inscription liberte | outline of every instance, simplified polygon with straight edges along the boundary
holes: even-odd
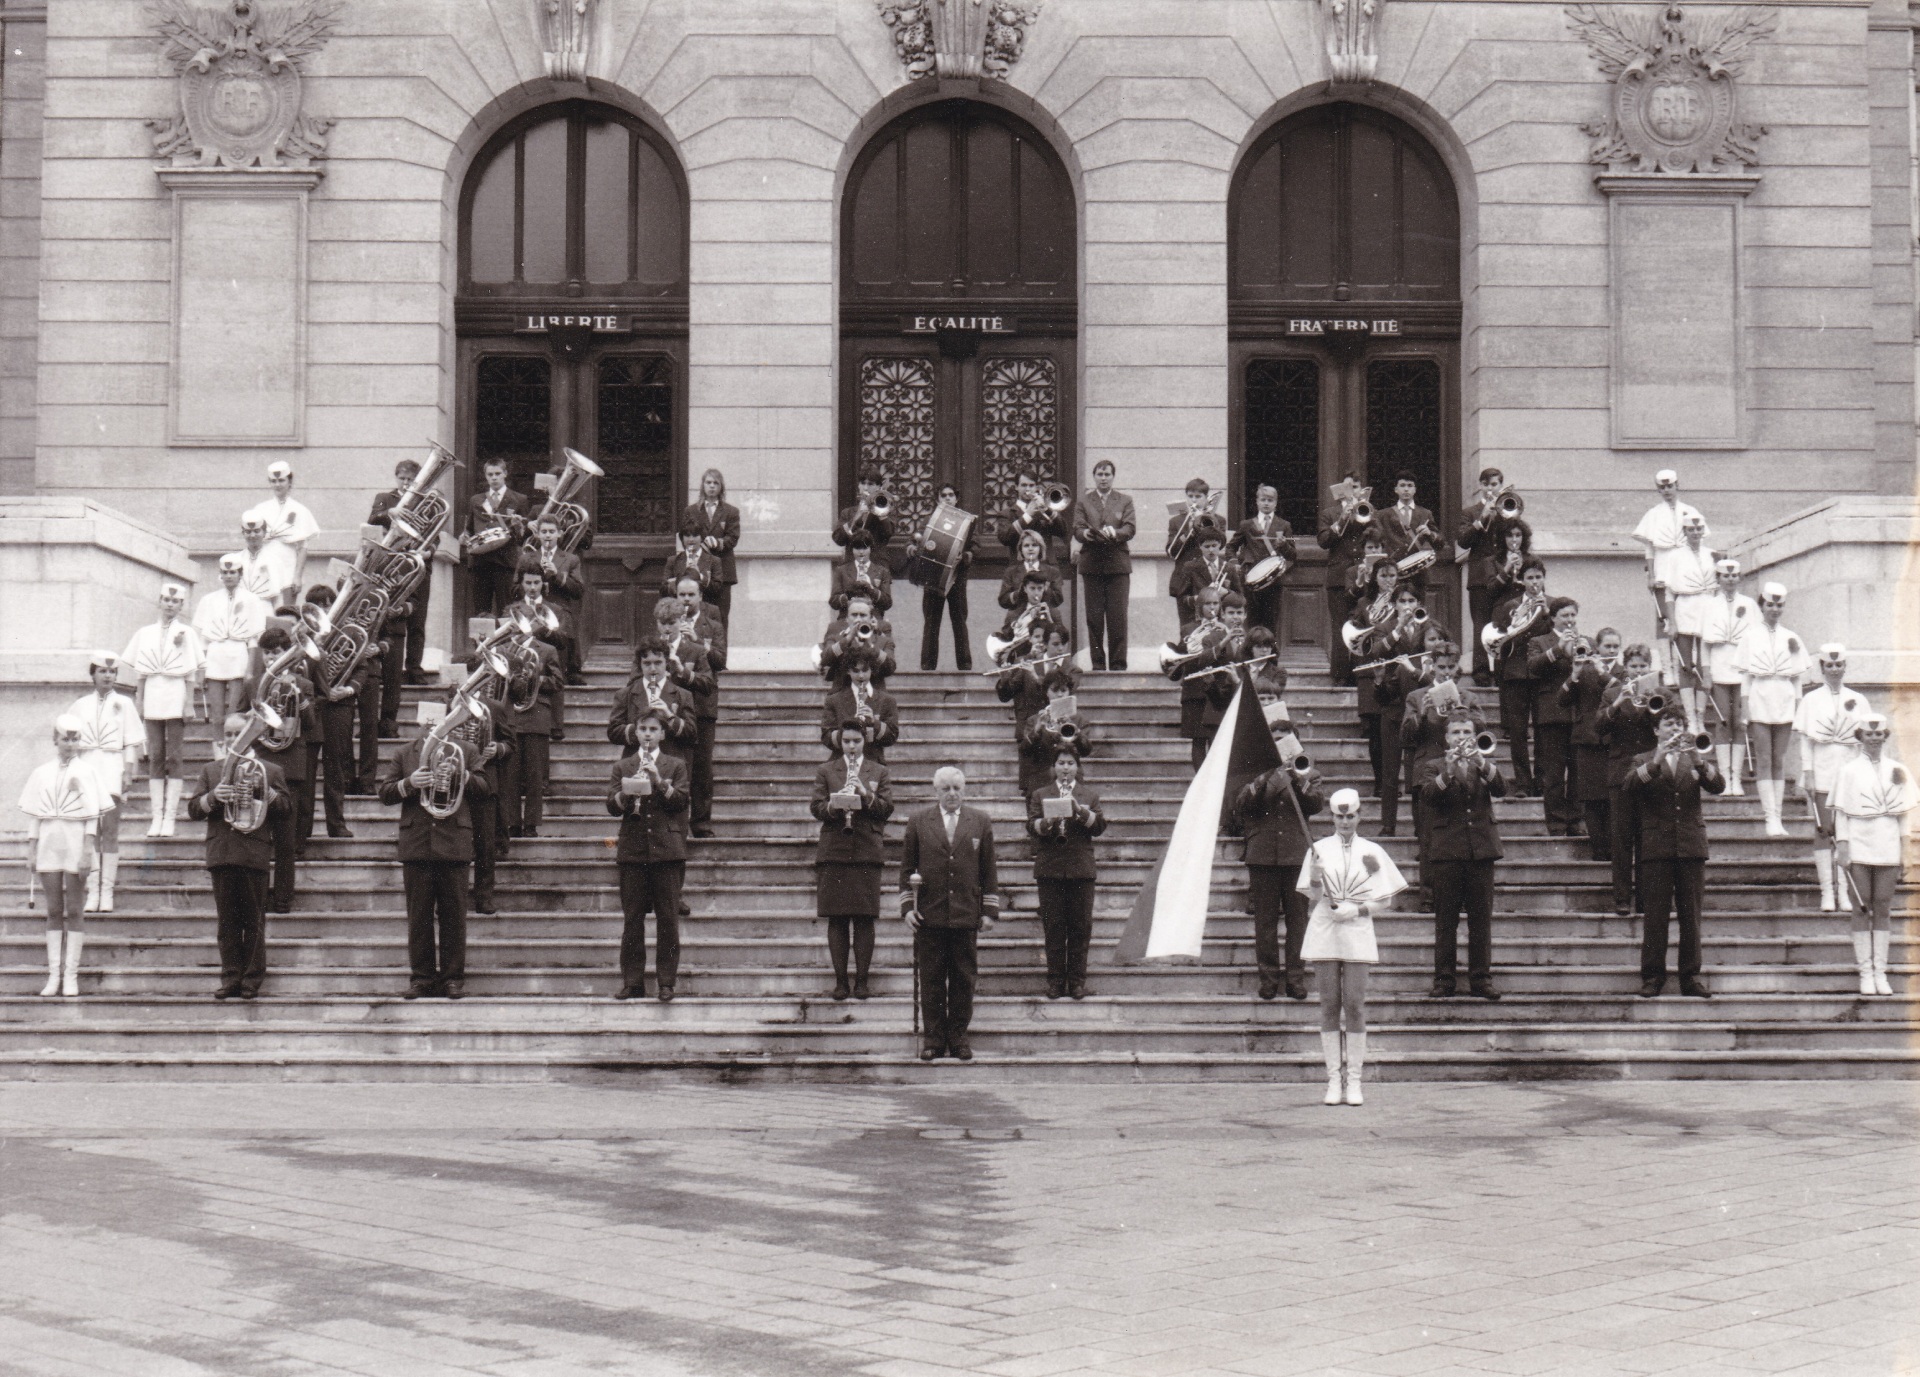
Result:
[[[1402,323],[1396,319],[1372,319],[1292,318],[1287,321],[1287,334],[1292,335],[1318,335],[1343,332],[1379,335],[1400,335]]]
[[[554,328],[585,328],[597,333],[628,333],[631,327],[628,317],[616,314],[528,314],[523,317],[524,322],[518,333],[544,333]]]

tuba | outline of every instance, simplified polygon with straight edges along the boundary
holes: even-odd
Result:
[[[510,704],[514,711],[523,713],[531,710],[537,703],[541,679],[541,658],[538,647],[538,630],[544,629],[550,632],[558,628],[559,620],[551,606],[543,603],[539,623],[523,615],[516,616],[510,625],[512,629],[506,648],[506,661],[510,672],[505,676]]]
[[[281,725],[280,717],[271,708],[262,702],[254,707],[244,728],[224,757],[220,779],[221,785],[236,786],[248,792],[246,797],[238,803],[225,805],[229,824],[237,831],[250,834],[257,831],[266,821],[268,801],[266,797],[267,781],[265,766],[245,753],[271,730]]]
[[[528,524],[530,529],[537,526],[542,518],[551,518],[559,522],[560,532],[557,548],[564,552],[574,552],[584,539],[591,525],[591,518],[586,508],[574,499],[584,495],[590,483],[605,476],[602,467],[572,447],[563,447],[564,467],[548,493],[547,501]],[[523,547],[526,554],[537,559],[540,547],[537,536],[530,535]]]
[[[302,657],[318,661],[323,654],[315,638],[302,622],[296,622],[293,632],[294,643],[263,670],[260,682],[260,698],[277,719],[261,739],[262,748],[277,754],[291,748],[299,734],[303,694],[291,671]]]
[[[420,796],[421,806],[436,819],[450,818],[459,810],[469,774],[464,744],[453,735],[470,721],[483,719],[487,712],[463,684],[444,715],[422,740],[418,764],[433,773],[432,783]],[[468,684],[492,671],[483,665],[469,677]]]

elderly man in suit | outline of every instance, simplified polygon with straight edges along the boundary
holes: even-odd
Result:
[[[649,908],[654,912],[658,947],[656,969],[658,1000],[669,1003],[674,997],[679,961],[679,915],[686,859],[686,812],[691,794],[686,762],[662,750],[664,724],[660,710],[643,709],[633,725],[636,747],[613,766],[606,808],[621,820],[616,851],[624,924],[620,955],[621,987],[615,998],[625,1000],[645,996],[646,947],[645,916]]]
[[[827,920],[829,949],[835,976],[832,998],[837,1001],[869,998],[868,976],[880,903],[885,824],[893,809],[887,768],[868,755],[865,726],[850,716],[838,726],[836,754],[817,769],[810,802],[810,813],[821,824],[816,857],[817,915]],[[856,962],[852,987],[848,985],[848,952],[851,947]]]
[[[968,1036],[977,977],[977,937],[999,919],[1001,908],[991,820],[985,812],[964,806],[966,779],[960,768],[949,764],[936,771],[933,780],[937,804],[916,814],[908,823],[902,846],[901,913],[914,933],[915,959],[921,985],[922,1061],[948,1054],[964,1062],[973,1058]]]
[[[1682,995],[1709,999],[1710,993],[1702,980],[1701,927],[1708,842],[1702,814],[1702,793],[1721,794],[1726,785],[1710,750],[1695,749],[1684,708],[1670,703],[1658,720],[1659,741],[1653,750],[1636,759],[1627,777],[1629,789],[1635,794],[1640,832],[1640,888],[1645,910],[1641,964],[1641,997],[1655,998],[1665,989],[1669,915],[1677,909],[1680,929],[1678,969]]]
[[[514,571],[522,546],[529,506],[528,497],[507,487],[508,466],[504,460],[490,459],[483,466],[486,487],[468,498],[467,522],[459,540],[469,564],[472,585],[471,611],[474,615],[497,617],[518,594]],[[508,539],[485,552],[470,548],[483,535],[491,541],[504,532]]]
[[[1079,755],[1070,747],[1061,747],[1053,758],[1053,783],[1034,789],[1027,800],[1027,829],[1034,841],[1034,864],[1047,967],[1047,999],[1083,999],[1086,994],[1086,964],[1091,941],[1093,905],[1097,875],[1093,840],[1106,830],[1108,819],[1101,809],[1099,795],[1080,781]]]
[[[1080,543],[1077,564],[1082,582],[1090,663],[1093,671],[1127,670],[1128,646],[1128,604],[1131,568],[1130,543],[1137,531],[1134,501],[1128,494],[1114,490],[1115,465],[1105,458],[1093,466],[1094,487],[1081,495],[1073,514],[1072,530]]]
[[[1321,812],[1327,804],[1324,780],[1309,762],[1304,770],[1296,768],[1304,758],[1289,721],[1283,718],[1270,724],[1285,758],[1281,765],[1249,781],[1232,802],[1231,819],[1244,838],[1259,979],[1258,994],[1262,1000],[1273,1000],[1283,988],[1290,999],[1304,1000],[1308,994],[1302,948],[1310,916],[1310,899],[1295,886],[1312,838],[1306,819]],[[1280,933],[1283,915],[1285,928],[1284,959]]]
[[[458,744],[467,778],[459,804],[447,818],[434,817],[420,801],[436,787],[435,769],[422,761],[423,744],[432,729],[428,728],[399,748],[379,784],[381,802],[401,807],[398,842],[408,916],[410,981],[404,995],[408,1000],[435,994],[457,1000],[464,994],[469,869],[474,851],[473,825],[469,799],[485,795],[493,786],[473,746]]]

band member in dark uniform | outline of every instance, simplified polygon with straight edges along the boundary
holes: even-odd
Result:
[[[1433,998],[1451,998],[1456,994],[1458,929],[1463,910],[1467,921],[1469,993],[1486,1001],[1500,998],[1491,980],[1492,922],[1495,865],[1504,854],[1491,801],[1505,794],[1506,784],[1492,758],[1476,749],[1474,721],[1462,714],[1447,722],[1444,755],[1423,764],[1417,788],[1427,835],[1421,874],[1431,891],[1436,924]]]
[[[1402,772],[1411,801],[1414,829],[1419,842],[1418,859],[1425,861],[1426,828],[1417,785],[1423,765],[1444,755],[1447,722],[1456,716],[1467,715],[1477,735],[1486,725],[1477,703],[1461,691],[1458,680],[1460,665],[1459,647],[1442,630],[1430,624],[1426,642],[1427,664],[1406,696],[1401,721]]]
[[[1499,690],[1501,722],[1513,767],[1515,792],[1521,795],[1537,795],[1541,792],[1534,775],[1530,745],[1534,694],[1527,650],[1532,639],[1551,628],[1544,564],[1531,560],[1523,570],[1521,592],[1497,605],[1493,620],[1481,635],[1490,655]]]
[[[1395,476],[1395,503],[1376,512],[1375,530],[1381,539],[1388,558],[1398,561],[1420,550],[1434,550],[1442,543],[1431,510],[1416,504],[1418,480],[1411,471],[1402,470]],[[1424,592],[1426,575],[1423,570],[1403,576],[1403,581]]]
[[[504,830],[498,820],[507,762],[514,750],[511,724],[511,709],[502,687],[499,697],[482,700],[487,714],[482,718],[472,718],[453,730],[453,738],[471,748],[488,782],[487,791],[469,794],[465,801],[471,812],[474,839],[471,908],[474,913],[489,915],[497,914],[496,891],[496,871]],[[456,690],[449,691],[448,700],[451,705]]]
[[[1719,795],[1726,786],[1710,750],[1696,750],[1685,709],[1674,703],[1663,711],[1658,721],[1659,745],[1635,761],[1627,785],[1636,794],[1640,829],[1640,887],[1645,906],[1640,995],[1646,999],[1662,994],[1667,977],[1666,961],[1670,913],[1677,911],[1680,931],[1678,968],[1682,995],[1706,999],[1711,996],[1701,977],[1701,923],[1708,844],[1702,813],[1701,792]]]
[[[356,763],[354,749],[354,725],[358,701],[364,695],[379,692],[372,674],[377,665],[371,655],[345,686],[349,691],[339,700],[317,694],[315,702],[322,734],[323,800],[328,838],[351,839],[354,835],[345,822],[345,799],[356,780]],[[336,597],[332,587],[316,584],[307,591],[306,602],[324,611],[331,609]]]
[[[837,1001],[869,998],[868,974],[874,943],[874,926],[880,907],[885,823],[894,809],[887,767],[865,756],[866,731],[860,722],[850,719],[841,723],[839,752],[816,770],[809,811],[821,825],[816,856],[817,915],[827,920],[828,946],[835,977],[832,998]],[[854,978],[850,988],[848,980],[848,949],[854,956]]]
[[[1024,589],[1029,579],[1036,574],[1047,580],[1044,601],[1049,608],[1058,608],[1064,600],[1063,568],[1045,559],[1046,540],[1038,532],[1024,532],[1018,542],[1014,556],[1004,571],[998,596],[998,603],[1002,608],[1011,609],[1024,605],[1028,600]]]
[[[1548,602],[1550,629],[1530,639],[1527,648],[1527,671],[1533,685],[1536,778],[1541,788],[1547,832],[1552,836],[1578,836],[1581,828],[1572,773],[1574,762],[1572,705],[1561,694],[1572,672],[1576,649],[1590,653],[1590,644],[1580,637],[1577,627],[1579,604],[1571,598],[1555,597]]]
[[[1345,628],[1335,636],[1344,645],[1351,639],[1354,660],[1365,663],[1401,653],[1399,646],[1403,632],[1409,639],[1414,633],[1411,620],[1418,602],[1405,604],[1404,616],[1395,597],[1399,574],[1393,562],[1382,560],[1373,564],[1365,594],[1352,606]],[[1386,764],[1380,726],[1381,706],[1376,696],[1377,670],[1370,669],[1353,674],[1357,690],[1357,710],[1368,747],[1374,796],[1382,794]]]
[[[541,569],[522,566],[519,573],[520,598],[507,606],[506,617],[524,616],[535,625],[537,637],[554,651],[562,673],[552,697],[552,740],[564,741],[566,667],[575,652],[573,636],[575,624],[562,604],[547,597],[548,582]]]
[[[472,615],[497,617],[516,596],[515,569],[525,536],[529,505],[527,496],[506,487],[508,467],[504,460],[490,459],[483,466],[485,489],[468,497],[467,522],[460,538],[472,579]],[[484,534],[495,540],[503,531],[507,540],[484,553],[469,547]]]
[[[957,671],[970,672],[973,666],[968,626],[967,582],[969,569],[977,551],[979,521],[968,525],[966,537],[949,576],[948,568],[933,557],[934,544],[924,526],[910,554],[909,579],[922,588],[923,630],[920,665],[922,671],[938,670],[941,616],[944,608],[951,625]],[[958,491],[952,484],[943,484],[939,490],[936,509],[958,506]],[[951,585],[944,595],[941,590],[950,580]]]
[[[1239,686],[1239,677],[1231,668],[1273,652],[1271,633],[1262,628],[1248,629],[1246,600],[1239,593],[1229,592],[1221,597],[1220,616],[1225,635],[1214,643],[1206,660],[1188,672],[1187,678],[1202,686],[1204,698],[1200,720],[1201,759],[1210,751],[1226,712]]]
[[[1011,705],[1016,752],[1020,747],[1024,725],[1047,704],[1046,684],[1053,670],[1070,659],[1066,628],[1058,624],[1037,619],[1030,643],[1024,652],[1016,651],[1015,657],[995,680],[996,697]]]
[[[1079,757],[1071,747],[1062,747],[1053,759],[1053,783],[1035,788],[1027,796],[1027,830],[1034,840],[1034,874],[1038,890],[1038,910],[1043,929],[1047,970],[1046,998],[1084,998],[1087,992],[1087,960],[1092,934],[1092,917],[1097,871],[1092,842],[1108,827],[1097,793],[1080,782]],[[1049,800],[1061,800],[1052,804],[1056,816],[1048,814]]]
[[[1304,1000],[1307,994],[1306,971],[1301,952],[1310,913],[1309,897],[1294,887],[1312,839],[1306,819],[1320,813],[1326,805],[1325,782],[1301,753],[1290,722],[1283,719],[1269,725],[1282,746],[1282,764],[1248,782],[1231,803],[1231,823],[1245,838],[1245,861],[1248,871],[1260,999],[1273,1000],[1283,989],[1290,999]],[[1284,917],[1284,950],[1280,933]]]
[[[312,684],[303,666],[297,664],[289,671],[297,686],[300,699],[298,721],[285,750],[271,751],[258,744],[254,752],[259,759],[280,769],[289,795],[288,807],[268,813],[273,853],[269,909],[273,913],[290,914],[295,893],[297,861],[303,839],[300,832],[303,817],[309,832],[312,825],[314,794],[311,751],[320,738],[320,725]],[[260,646],[270,660],[280,655],[292,644],[286,627],[274,625],[263,631]]]
[[[1505,552],[1505,530],[1525,507],[1517,495],[1511,494],[1500,469],[1491,467],[1482,470],[1479,476],[1479,491],[1470,499],[1454,547],[1468,565],[1469,622],[1466,631],[1473,647],[1473,678],[1482,687],[1491,687],[1493,682],[1485,647],[1480,640],[1480,631],[1491,619],[1497,598],[1496,575]],[[1506,516],[1502,506],[1511,497],[1514,517]]]
[[[421,762],[423,744],[431,729],[405,743],[391,760],[379,786],[382,803],[401,806],[398,841],[408,913],[410,980],[403,997],[410,999],[435,995],[457,1000],[464,995],[468,870],[474,850],[473,825],[469,800],[488,791],[492,785],[471,746],[458,745],[467,779],[459,805],[446,818],[437,818],[422,805],[421,798],[451,780],[451,770],[437,780],[435,770]]]
[[[957,766],[947,765],[934,772],[933,782],[937,803],[910,818],[902,843],[901,914],[914,933],[914,953],[920,981],[923,1040],[920,1057],[927,1062],[947,1054],[966,1062],[973,1058],[968,1034],[977,982],[977,937],[999,919],[1001,906],[991,820],[985,812],[964,806],[966,777]]]
[[[1608,691],[1622,676],[1620,666],[1622,639],[1617,629],[1605,628],[1597,635],[1592,652],[1581,658],[1577,650],[1573,670],[1560,689],[1561,700],[1572,718],[1573,787],[1594,861],[1610,862],[1612,851],[1606,745],[1600,715]]]
[[[1128,611],[1131,566],[1130,543],[1136,533],[1136,515],[1132,497],[1113,488],[1115,465],[1104,458],[1093,466],[1094,486],[1079,498],[1071,525],[1080,544],[1077,566],[1081,577],[1091,667],[1096,671],[1127,669]]]
[[[1640,833],[1637,792],[1628,785],[1635,761],[1656,746],[1658,709],[1652,702],[1657,686],[1651,673],[1653,658],[1649,646],[1638,644],[1628,647],[1622,655],[1623,677],[1605,690],[1599,715],[1598,731],[1606,747],[1609,843],[1614,910],[1618,916],[1627,916],[1643,906],[1637,904]]]
[[[664,735],[659,747],[685,762],[699,744],[695,695],[670,675],[667,645],[656,636],[643,639],[635,648],[635,674],[615,695],[608,726],[608,740],[630,751],[640,744],[639,723],[649,713],[658,718]],[[681,605],[676,597],[671,604],[677,613]],[[706,669],[702,664],[693,673],[700,674]]]
[[[531,551],[523,550],[517,566],[523,601],[527,601],[526,578],[529,573],[538,573],[543,577],[545,597],[551,601],[560,615],[563,624],[552,639],[562,658],[566,684],[572,686],[585,685],[580,645],[581,611],[586,589],[580,556],[559,547],[560,523],[553,516],[542,516],[533,524],[537,546]],[[561,708],[558,715],[563,719],[565,710]]]
[[[419,581],[409,599],[406,616],[400,625],[389,629],[388,638],[396,666],[404,665],[404,683],[421,686],[429,681],[422,668],[431,584],[431,572],[429,576]],[[375,495],[367,523],[385,530],[391,527],[390,511],[400,500],[401,493],[418,476],[420,465],[412,459],[402,459],[395,465],[396,489]],[[393,720],[396,712],[383,710],[383,720]],[[392,678],[402,671],[397,668],[388,673]],[[396,695],[388,700],[397,707]]]
[[[1414,656],[1424,654],[1429,624],[1422,622],[1419,590],[1411,583],[1393,581],[1392,620],[1376,628],[1362,644],[1370,657],[1393,660],[1357,677],[1362,704],[1374,708],[1374,715],[1362,723],[1371,727],[1369,747],[1377,747],[1377,794],[1380,800],[1380,837],[1396,837],[1404,762],[1401,736],[1405,699],[1417,677]],[[1392,564],[1381,564],[1382,571],[1394,568]]]
[[[1093,749],[1092,733],[1081,719],[1073,703],[1078,687],[1077,673],[1070,664],[1056,664],[1043,683],[1047,704],[1033,713],[1019,727],[1020,760],[1019,781],[1022,796],[1026,798],[1058,776],[1054,761],[1062,750],[1084,759]]]
[[[1191,741],[1190,762],[1197,769],[1204,760],[1208,744],[1205,735],[1208,677],[1198,677],[1198,671],[1210,666],[1229,633],[1221,617],[1222,593],[1207,586],[1196,595],[1196,619],[1182,624],[1177,643],[1183,655],[1195,657],[1170,669],[1169,675],[1181,684],[1181,716],[1179,734]]]
[[[823,636],[819,656],[821,675],[836,687],[843,687],[850,681],[847,667],[850,654],[856,650],[866,651],[872,662],[874,682],[883,684],[896,668],[895,646],[889,622],[875,615],[871,598],[857,592],[849,597],[844,617],[830,624]]]
[[[236,995],[249,1000],[256,996],[265,976],[265,927],[269,871],[274,859],[274,819],[288,813],[291,802],[282,770],[249,751],[248,756],[261,766],[259,783],[224,782],[225,759],[206,762],[188,805],[190,817],[207,823],[205,862],[210,875],[217,916],[217,939],[222,976],[214,998],[223,1000]],[[252,802],[265,812],[263,818],[252,831],[241,831],[232,824],[237,810]],[[227,750],[231,751],[250,718],[234,713],[223,722]]]
[[[508,697],[512,702],[509,725],[516,746],[503,771],[505,790],[500,812],[510,838],[536,838],[544,816],[545,799],[550,778],[550,749],[556,723],[554,704],[563,683],[558,655],[553,646],[536,638],[531,643],[539,659],[539,668],[524,675],[517,666]]]
[[[660,713],[643,707],[632,728],[636,748],[613,766],[607,803],[608,812],[621,819],[616,851],[624,922],[620,956],[621,986],[615,997],[622,1000],[645,996],[646,952],[645,916],[650,908],[655,916],[657,943],[656,971],[658,1000],[673,1000],[680,955],[679,922],[686,856],[686,813],[691,795],[686,762],[662,750],[663,726]]]
[[[827,696],[821,714],[821,740],[830,756],[842,755],[841,731],[844,723],[851,721],[859,723],[865,737],[865,754],[874,761],[884,765],[886,749],[899,738],[898,704],[893,695],[873,684],[873,657],[868,653],[857,649],[849,653],[846,664],[849,680],[846,686],[834,689]]]
[[[1356,501],[1336,500],[1321,509],[1316,542],[1327,551],[1324,594],[1326,603],[1331,681],[1336,685],[1352,686],[1351,659],[1338,631],[1347,622],[1351,601],[1349,589],[1353,573],[1364,552],[1367,532],[1371,529],[1371,516],[1363,520]],[[1357,476],[1349,471],[1335,488],[1358,484]]]
[[[702,475],[699,498],[685,509],[681,517],[679,532],[683,540],[696,542],[718,560],[718,569],[706,589],[707,600],[715,605],[723,627],[730,621],[731,592],[737,581],[735,550],[741,535],[740,513],[726,501],[725,477],[718,468],[709,468]]]
[[[1209,530],[1225,535],[1225,521],[1212,511],[1209,502],[1211,491],[1207,481],[1196,476],[1185,485],[1184,493],[1187,505],[1183,512],[1169,515],[1166,553],[1175,568],[1198,552],[1200,535]]]
[[[1226,550],[1227,555],[1248,575],[1264,560],[1275,557],[1285,560],[1289,570],[1297,560],[1297,547],[1290,523],[1277,514],[1278,490],[1272,485],[1262,484],[1257,487],[1255,496],[1256,512],[1239,524]],[[1261,589],[1246,589],[1249,605],[1249,625],[1265,628],[1277,636],[1282,586],[1278,578]]]
[[[885,614],[893,605],[892,576],[881,552],[876,552],[870,534],[858,530],[850,538],[847,558],[832,565],[829,604],[835,611],[844,612],[848,599],[857,592],[868,595],[877,613]]]
[[[854,533],[863,530],[869,535],[873,550],[885,551],[892,539],[895,528],[892,514],[882,515],[874,510],[874,500],[883,490],[883,475],[878,469],[867,469],[857,479],[856,504],[841,510],[839,523],[831,534],[834,542],[844,548],[849,547]]]
[[[1244,593],[1243,574],[1239,565],[1225,556],[1226,535],[1218,529],[1207,529],[1196,539],[1197,553],[1174,567],[1169,577],[1169,592],[1175,599],[1183,620],[1192,620],[1198,593],[1207,587],[1222,592]]]
[[[1014,506],[1002,515],[998,524],[1000,541],[1012,552],[1016,552],[1025,533],[1031,530],[1042,537],[1044,561],[1063,573],[1070,568],[1071,550],[1071,503],[1058,509],[1049,505],[1040,475],[1029,469],[1023,469],[1016,476],[1017,497]]]
[[[719,677],[727,668],[728,647],[727,630],[717,617],[703,610],[700,588],[694,580],[683,577],[678,586],[682,617],[675,635],[669,641],[670,658],[703,658],[712,682],[710,690],[694,693],[697,736],[688,761],[692,775],[691,835],[696,838],[712,837],[713,777],[713,756],[720,699]]]
[[[676,551],[667,561],[661,587],[662,596],[674,597],[681,577],[692,577],[699,583],[704,607],[719,617],[720,561],[693,536],[676,535]]]

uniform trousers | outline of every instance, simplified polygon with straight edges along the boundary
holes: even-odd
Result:
[[[697,826],[703,826],[711,822],[714,790],[713,759],[715,740],[716,717],[698,717],[698,737],[687,755],[692,777],[690,788],[690,822]]]
[[[1431,889],[1435,918],[1435,981],[1452,987],[1457,977],[1458,928],[1463,912],[1468,926],[1468,969],[1470,988],[1486,987],[1491,977],[1491,924],[1494,894],[1495,859],[1475,860],[1428,860],[1421,869]]]
[[[242,990],[257,990],[265,976],[265,919],[268,884],[268,871],[246,866],[221,865],[209,868],[217,918],[217,942],[221,964],[221,983],[223,987],[239,986]]]
[[[724,629],[727,625],[730,615],[732,584],[716,582],[709,587],[706,596],[713,606]]]
[[[620,895],[624,918],[620,957],[622,986],[644,989],[647,961],[645,916],[650,908],[655,916],[657,940],[656,974],[660,987],[671,988],[676,982],[680,956],[679,910],[685,867],[684,860],[649,863],[620,863],[619,868]]]
[[[432,985],[465,979],[468,862],[462,861],[407,861],[403,863],[403,882],[408,915],[408,937],[411,978],[413,983]]]
[[[510,834],[522,834],[539,828],[544,816],[544,802],[550,774],[550,737],[544,732],[530,731],[519,735],[515,751],[505,759],[502,769],[505,780],[502,816]]]
[[[330,832],[345,825],[345,799],[354,777],[355,768],[353,742],[355,702],[350,698],[339,702],[322,699],[316,703],[322,729],[323,798],[326,822]]]
[[[273,843],[273,863],[271,887],[272,908],[280,912],[290,911],[295,892],[299,820],[294,809],[282,809],[269,815],[268,821]],[[308,816],[310,824],[311,812],[309,804]],[[293,787],[298,791],[300,784],[296,783]]]
[[[971,1020],[977,977],[977,929],[939,926],[923,923],[914,936],[915,960],[920,972],[923,1037],[926,1043],[936,1048],[952,1046],[965,1039]]]
[[[1278,983],[1284,978],[1303,980],[1306,972],[1301,952],[1310,916],[1310,898],[1293,887],[1299,872],[1298,863],[1285,866],[1248,866],[1249,896],[1252,904],[1256,961],[1262,981]],[[1285,925],[1284,962],[1280,931],[1283,916]]]
[[[307,766],[305,778],[292,784],[296,796],[297,840],[299,846],[302,850],[314,831],[315,808],[322,768],[321,759],[322,743],[309,741],[303,747],[307,753]]]
[[[922,588],[923,633],[921,646],[920,667],[923,671],[937,670],[940,652],[940,633],[943,610],[951,626],[956,668],[963,672],[972,670],[968,625],[967,579],[962,575],[955,578],[951,590],[943,597],[936,584]]]
[[[1381,835],[1391,836],[1397,834],[1401,786],[1404,770],[1402,743],[1403,709],[1401,703],[1386,705],[1377,721],[1380,746],[1380,780],[1379,795],[1381,802]]]
[[[1350,686],[1354,683],[1352,671],[1353,661],[1341,635],[1341,628],[1352,605],[1352,597],[1344,585],[1344,579],[1337,579],[1330,568],[1327,574],[1328,581],[1324,590],[1330,673],[1332,684]]]
[[[512,564],[481,562],[471,567],[472,597],[471,616],[498,618],[506,606],[515,600],[518,595],[514,585],[515,570]]]
[[[1095,670],[1125,670],[1128,658],[1128,601],[1130,594],[1130,574],[1081,574],[1090,663]]]
[[[1700,859],[1670,860],[1642,859],[1639,875],[1645,907],[1641,961],[1642,980],[1665,979],[1670,915],[1677,913],[1679,924],[1678,974],[1683,984],[1697,979],[1701,971],[1701,912],[1703,908],[1705,861]]]
[[[1640,836],[1637,796],[1625,786],[1616,786],[1611,790],[1607,807],[1613,898],[1616,911],[1631,911],[1644,907],[1638,893],[1638,857]]]
[[[1533,794],[1536,784],[1530,747],[1533,706],[1533,683],[1529,680],[1502,680],[1499,684],[1499,700],[1502,731],[1506,737],[1517,790],[1524,794]]]
[[[1043,930],[1048,984],[1052,986],[1084,984],[1092,931],[1092,920],[1095,880],[1037,877],[1038,909]]]
[[[359,750],[354,789],[355,793],[370,794],[375,793],[379,767],[380,682],[376,677],[363,682],[359,690],[349,702],[354,708],[359,730]]]
[[[1548,833],[1552,835],[1565,835],[1579,815],[1574,799],[1572,724],[1564,722],[1539,722],[1534,726],[1536,762],[1539,768],[1537,782],[1544,793],[1544,811]]]
[[[1277,642],[1280,634],[1279,623],[1283,590],[1281,582],[1276,581],[1260,591],[1246,591],[1248,616],[1245,623],[1249,628],[1263,627],[1272,632]]]
[[[1492,621],[1496,600],[1496,590],[1491,587],[1470,586],[1468,591],[1470,623],[1466,633],[1472,638],[1472,672],[1477,680],[1491,675],[1491,666],[1488,652],[1480,637],[1480,630]]]
[[[495,902],[495,872],[499,840],[499,815],[498,780],[497,775],[491,779],[496,791],[482,797],[469,792],[465,797],[471,814],[475,841],[472,895],[473,906],[477,909],[492,909]]]

